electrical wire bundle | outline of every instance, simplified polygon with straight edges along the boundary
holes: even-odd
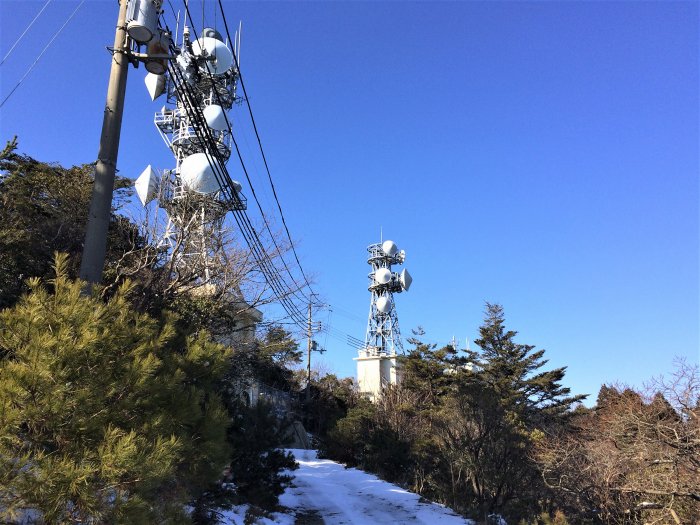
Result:
[[[313,298],[313,291],[301,265],[295,249],[274,187],[257,128],[253,121],[255,132],[268,175],[290,244],[303,279],[301,284],[295,278],[271,230],[250,178],[237,141],[233,134],[232,126],[224,111],[223,115],[240,163],[263,221],[283,268],[278,268],[248,216],[226,167],[225,161],[216,145],[216,140],[207,124],[196,97],[178,65],[171,62],[168,68],[170,75],[174,82],[178,96],[183,103],[186,115],[194,125],[194,131],[200,143],[204,145],[204,152],[225,198],[233,204],[232,216],[258,268],[263,275],[271,290],[292,321],[300,328],[306,327],[306,319],[300,304],[317,303]],[[234,51],[233,55],[246,102],[248,98],[241,79],[238,58]],[[185,2],[185,11],[191,25],[194,38],[198,38],[188,6]],[[231,42],[228,26],[223,15],[223,6],[219,3],[229,42]],[[174,55],[180,51],[171,44],[171,51]],[[215,96],[221,105],[220,94],[214,89]],[[248,102],[249,116],[253,119],[252,110]],[[204,74],[213,75],[208,69],[204,67]]]

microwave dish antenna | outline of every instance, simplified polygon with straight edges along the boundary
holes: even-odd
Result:
[[[392,276],[390,268],[378,268],[374,274],[374,280],[377,285],[385,285],[390,282]]]
[[[201,38],[202,37],[213,38],[222,42],[224,41],[224,40],[221,34],[214,28],[208,27],[204,27],[200,33]]]
[[[202,37],[192,43],[192,47],[195,57],[204,59],[203,63],[199,68],[205,68],[213,75],[221,75],[227,72],[233,66],[233,53],[222,41],[211,37]]]
[[[137,195],[143,206],[145,206],[156,197],[157,191],[159,186],[160,178],[150,164],[147,167],[136,180],[134,185]]]
[[[207,153],[194,153],[183,160],[180,165],[180,178],[185,188],[198,193],[210,194],[220,190],[220,186],[217,180],[213,169],[210,163]]]
[[[378,311],[384,314],[388,313],[391,306],[391,302],[389,298],[386,296],[382,296],[377,299],[376,305],[378,310]]]
[[[385,254],[389,256],[393,256],[398,252],[398,248],[396,244],[392,241],[391,240],[387,240],[382,243],[382,249]]]
[[[204,118],[209,127],[217,131],[225,131],[228,129],[228,125],[223,108],[221,106],[214,104],[204,106],[203,113]]]

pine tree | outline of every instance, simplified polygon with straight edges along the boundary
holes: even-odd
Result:
[[[486,313],[484,323],[480,328],[480,338],[475,341],[482,351],[472,356],[479,371],[479,379],[485,382],[496,392],[505,408],[520,417],[530,430],[545,423],[553,417],[564,414],[576,403],[584,399],[586,395],[570,396],[570,389],[561,385],[567,367],[544,371],[539,371],[548,361],[543,358],[545,350],[536,350],[533,345],[518,344],[514,340],[518,332],[505,329],[505,319],[502,305],[486,303]]]
[[[532,445],[549,425],[556,424],[582,396],[569,396],[570,390],[560,385],[566,368],[542,371],[547,362],[544,358],[544,350],[537,350],[531,345],[517,344],[514,339],[518,332],[506,329],[503,308],[499,305],[487,303],[486,313],[477,344],[481,351],[471,352],[469,359],[472,366],[459,368],[454,378],[456,386],[452,395],[447,398],[435,421],[442,456],[446,459],[444,468],[450,475],[444,477],[453,507],[477,510],[481,520],[493,513],[507,514],[512,518],[531,518],[538,509],[537,501],[541,487],[538,473],[529,455]]]
[[[438,349],[435,345],[425,344],[413,337],[415,345],[406,356],[400,359],[403,377],[402,384],[406,389],[421,393],[420,408],[429,409],[438,405],[440,401],[452,389],[455,382],[455,375],[466,363],[464,356],[458,356],[457,350],[449,345]]]
[[[286,431],[289,422],[277,418],[271,405],[262,402],[250,407],[239,401],[229,404],[229,412],[233,420],[228,432],[228,441],[232,446],[233,452],[230,465],[226,468],[222,479],[211,485],[193,503],[192,521],[198,525],[205,525],[219,523],[217,517],[221,509],[229,508],[234,505],[245,504],[253,506],[253,512],[277,510],[279,497],[293,478],[286,472],[298,468],[294,457],[280,448],[289,437]]]
[[[472,353],[470,357],[474,369],[462,371],[458,392],[443,414],[443,433],[450,437],[447,441],[449,451],[463,451],[461,458],[465,475],[469,482],[468,492],[473,492],[482,519],[495,512],[509,514],[511,518],[531,517],[536,511],[541,486],[538,473],[529,456],[532,445],[549,425],[554,425],[574,404],[586,396],[569,396],[570,391],[560,384],[566,368],[543,371],[539,370],[548,362],[543,358],[545,350],[537,350],[531,345],[517,344],[514,339],[518,332],[506,329],[503,309],[500,305],[487,303],[484,323],[479,329],[480,338],[475,341],[481,351]]]
[[[349,409],[345,417],[337,421],[333,428],[329,431],[328,436],[322,447],[322,453],[335,460],[345,463],[350,466],[367,467],[368,445],[376,416],[376,406],[363,397],[355,406]]]
[[[170,320],[160,321],[132,311],[128,303],[129,284],[124,284],[108,302],[81,295],[82,282],[67,279],[67,256],[57,256],[51,293],[37,278],[29,281],[30,292],[16,306],[0,313],[0,419],[0,517],[8,520],[27,511],[38,511],[46,524],[93,521],[105,523],[166,523],[183,518],[182,504],[219,475],[229,456],[225,436],[228,417],[213,389],[215,382],[223,375],[230,352],[212,342],[203,334],[196,338],[178,336]]]
[[[231,463],[231,472],[237,495],[245,501],[271,511],[277,505],[278,497],[289,484],[292,478],[281,471],[297,469],[298,465],[291,454],[285,452],[277,447],[284,446],[287,436],[285,431],[289,423],[276,417],[270,405],[259,401],[255,406],[245,407],[241,404],[236,408],[233,424],[229,430],[229,438],[234,450]]]
[[[326,450],[331,457],[372,470],[388,478],[412,484],[413,490],[488,524],[491,514],[501,514],[516,523],[519,519],[536,519],[541,513],[541,500],[548,494],[531,456],[531,450],[547,429],[568,418],[570,408],[585,396],[571,396],[569,390],[560,384],[566,369],[542,370],[546,363],[543,350],[514,342],[517,333],[506,329],[503,309],[498,305],[487,304],[486,318],[480,330],[479,351],[462,354],[450,346],[439,348],[425,344],[416,337],[409,340],[415,347],[401,360],[403,379],[398,387],[386,390],[382,399],[376,404],[360,403],[339,420],[329,435]]]

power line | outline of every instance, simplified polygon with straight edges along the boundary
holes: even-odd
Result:
[[[242,203],[225,166],[225,159],[222,159],[211,131],[207,125],[197,102],[197,98],[192,92],[177,65],[170,63],[169,66],[172,77],[178,80],[176,84],[181,95],[185,111],[194,124],[194,131],[198,138],[205,147],[204,152],[222,192],[229,201],[236,204],[231,211],[234,219],[260,270],[271,289],[291,319],[302,329],[306,321],[298,306],[291,300],[289,292],[290,287],[280,276],[255,229],[243,208]],[[189,10],[185,5],[190,22],[194,25]],[[239,151],[239,158],[245,171],[245,166]],[[196,38],[196,30],[192,29]],[[172,52],[176,51],[173,45]],[[292,288],[292,293],[297,292]]]
[[[266,280],[286,311],[301,327],[304,322],[303,316],[297,307],[287,299],[285,290],[276,275],[274,267],[270,268],[271,262],[257,234],[243,211],[239,210],[233,210],[233,217],[243,236]],[[208,142],[208,148],[205,148],[205,153],[213,170],[219,186],[230,194],[229,199],[241,203],[237,193],[231,193],[232,182],[220,158],[211,155],[209,151],[217,151],[211,143],[211,136],[202,138],[202,142]],[[192,120],[197,123],[196,130],[197,134],[201,136],[202,130],[207,129],[206,133],[210,133],[202,115],[197,110],[198,106],[192,103],[192,94],[181,76],[179,84],[184,88],[188,104],[184,108]],[[176,74],[181,74],[175,66]]]
[[[291,278],[296,290],[292,289],[292,293],[296,294],[297,290],[303,297],[303,301],[313,302],[312,299],[303,292],[303,288],[296,280],[285,260],[270,227],[267,219],[258,198],[244,162],[238,143],[233,133],[233,130],[227,115],[223,113],[224,118],[230,134],[246,179],[250,187],[252,194],[267,230],[280,258],[285,269]],[[185,3],[186,14],[191,24],[194,26],[194,22],[191,15],[187,3]],[[299,266],[306,283],[311,293],[313,297],[313,291],[300,265]],[[215,95],[220,106],[221,100],[220,95],[217,90],[214,90]],[[193,27],[192,30],[196,40],[197,38],[197,33]],[[294,247],[290,237],[290,246],[294,252]],[[240,71],[237,65],[237,72],[240,80]],[[210,77],[212,77],[211,71],[206,70]],[[222,11],[225,25],[226,25],[225,16]],[[235,53],[232,53],[235,58]]]
[[[273,291],[278,298],[289,315],[302,327],[303,315],[298,306],[289,299],[289,289],[293,295],[301,291],[301,286],[297,283],[282,256],[280,257],[296,288],[291,287],[282,280],[258,236],[245,213],[238,211],[234,211],[234,217],[248,245]],[[230,132],[242,167],[253,192],[259,210],[264,217],[260,204],[256,196],[238,145],[233,136],[230,123],[224,114]],[[210,147],[215,148],[212,144],[213,138],[207,124],[200,121],[209,135]],[[274,244],[281,255],[281,251],[277,245],[267,222],[266,226]],[[189,9],[185,6],[190,23],[194,25]],[[222,169],[223,162],[219,159],[220,165],[211,164],[213,168]],[[227,172],[221,174],[224,179],[230,183],[230,178]],[[197,38],[196,30],[192,28],[196,40]],[[189,90],[188,85],[183,85],[184,90]],[[305,296],[304,301],[309,300]],[[193,110],[198,111],[197,107]],[[176,74],[180,74],[179,70]]]
[[[346,309],[340,307],[336,305],[330,305],[331,310],[338,314],[351,320],[358,321],[356,322],[366,323],[367,319],[360,316]]]
[[[30,29],[52,0],[47,0],[43,6],[17,40],[12,46],[4,57],[0,63],[0,66],[5,62],[10,55],[21,40]]]
[[[20,85],[33,69],[44,54],[59,35],[72,19],[79,9],[84,4],[85,0],[81,0],[80,4],[78,5],[65,22],[54,35],[48,43],[37,57],[30,67],[10,92],[0,104],[0,109],[4,105]]]
[[[332,313],[333,313],[332,309],[328,308],[327,313],[326,326],[331,326]],[[324,340],[324,348],[327,348],[328,333],[326,333],[326,336]]]
[[[364,347],[364,341],[361,340],[353,336],[331,326],[322,327],[321,331],[326,333],[332,337],[343,340],[347,344],[358,349]]]
[[[185,111],[195,124],[194,129],[198,137],[206,146],[204,152],[214,172],[215,177],[223,192],[228,194],[228,199],[238,204],[233,210],[233,217],[243,237],[266,280],[285,310],[300,328],[305,325],[305,318],[298,308],[288,297],[285,289],[286,285],[282,283],[256,232],[245,213],[241,208],[241,201],[237,191],[233,187],[232,181],[221,158],[212,135],[196,102],[196,98],[184,79],[178,66],[170,64],[171,75],[178,80],[177,84],[183,96]]]
[[[321,333],[323,333],[337,341],[342,342],[347,345],[358,350],[364,347],[364,345],[358,345],[351,341],[345,336],[341,334],[337,334],[331,331],[328,331],[324,329],[321,329]]]
[[[291,245],[294,256],[308,287],[312,288],[300,262],[298,255],[295,248],[279,201],[274,183],[273,183],[269,167],[263,148],[260,137],[249,100],[241,72],[237,55],[234,50],[233,55],[234,61],[237,68],[242,89],[251,120],[259,146],[268,177],[278,209],[280,213],[283,225]],[[228,40],[232,42],[221,0],[218,1]]]

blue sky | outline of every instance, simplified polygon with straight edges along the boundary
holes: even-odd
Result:
[[[305,270],[315,276],[317,292],[337,309],[331,318],[333,328],[363,339],[368,309],[366,245],[379,241],[380,229],[407,252],[406,266],[414,277],[413,288],[395,299],[404,336],[421,324],[429,341],[445,345],[452,337],[476,339],[485,301],[502,303],[509,327],[519,332],[518,341],[546,349],[551,366],[569,366],[566,382],[575,392],[595,395],[601,383],[617,381],[633,384],[671,370],[674,355],[699,362],[698,62],[699,11],[697,2],[224,2],[230,26],[243,20],[242,70],[282,206]],[[88,0],[0,112],[0,140],[19,134],[20,150],[42,160],[71,164],[92,162],[96,157],[109,68],[106,46],[112,45],[117,2]],[[143,86],[144,68],[130,70],[119,160],[120,174],[136,177],[147,164],[171,168],[172,161],[151,120],[162,101],[150,102]],[[0,94],[5,97],[78,2],[54,0],[0,69]],[[3,56],[45,2],[1,0],[0,52]],[[265,210],[275,211],[271,193],[242,107],[232,111],[253,181]],[[329,349],[320,359],[339,375],[354,375],[353,350],[337,339],[320,337]],[[212,25],[216,2],[206,1],[203,12]],[[233,159],[228,166],[233,178],[244,179]],[[192,12],[201,17],[201,2],[192,0]]]

